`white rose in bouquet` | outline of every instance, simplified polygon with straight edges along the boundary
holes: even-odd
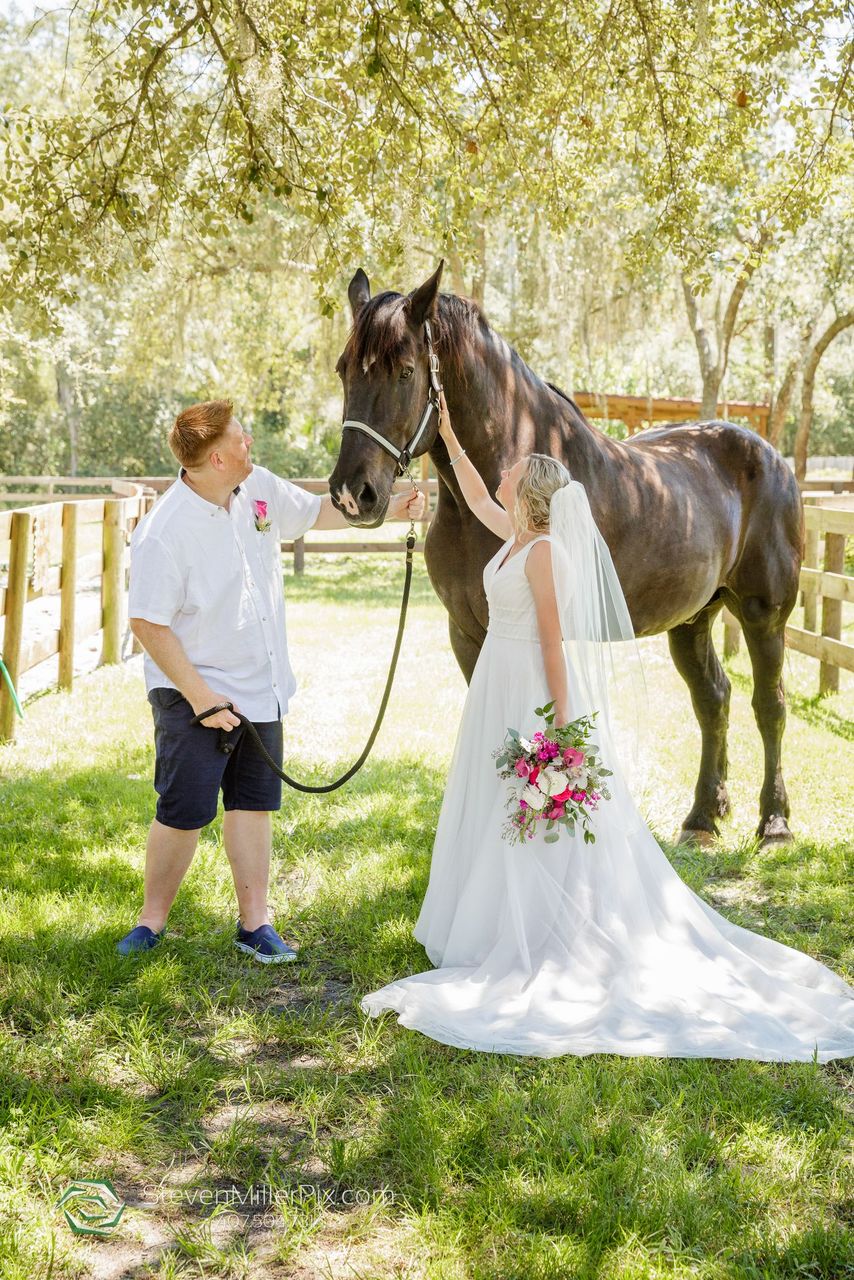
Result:
[[[553,796],[562,793],[568,787],[568,779],[566,774],[557,770],[546,769],[541,772],[538,778],[538,786],[549,796]]]
[[[547,797],[536,785],[526,785],[521,797],[532,809],[539,811],[545,805]]]

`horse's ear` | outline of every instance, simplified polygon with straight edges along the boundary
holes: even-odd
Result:
[[[439,287],[444,265],[443,258],[433,275],[407,298],[407,311],[411,321],[417,328],[427,319],[432,318],[435,313]]]
[[[367,276],[363,269],[359,268],[351,280],[348,290],[348,296],[354,321],[358,318],[359,314],[371,297],[369,281]]]

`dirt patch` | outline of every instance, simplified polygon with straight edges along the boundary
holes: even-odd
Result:
[[[358,1212],[339,1216],[338,1220],[329,1222],[314,1240],[301,1251],[299,1257],[280,1272],[282,1280],[358,1280],[364,1276],[376,1280],[418,1280],[428,1274],[429,1257],[411,1227],[372,1220],[373,1216],[369,1210],[366,1215]]]
[[[735,908],[748,915],[762,918],[767,910],[773,909],[774,905],[773,899],[756,883],[744,878],[731,878],[726,880],[707,882],[705,889],[705,895],[715,908],[722,910]]]
[[[344,1011],[353,1007],[355,999],[352,987],[349,983],[328,977],[319,985],[310,987],[304,986],[295,981],[289,983],[285,981],[269,987],[261,1002],[263,1011],[274,1015],[284,1013],[301,1013],[313,1005],[321,1010]]]

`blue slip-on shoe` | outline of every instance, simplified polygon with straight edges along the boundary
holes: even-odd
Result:
[[[126,956],[151,950],[159,942],[163,935],[163,931],[155,933],[146,925],[138,925],[115,945],[119,953]]]
[[[254,930],[250,931],[243,928],[242,924],[238,920],[235,947],[250,955],[257,961],[264,964],[274,964],[296,960],[299,953],[284,942],[272,925],[265,924]]]

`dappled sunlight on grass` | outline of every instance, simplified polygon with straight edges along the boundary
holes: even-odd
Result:
[[[271,902],[277,924],[300,948],[300,964],[265,971],[232,948],[235,903],[218,820],[206,830],[159,949],[128,964],[113,951],[140,903],[145,836],[153,810],[151,721],[138,662],[81,680],[71,695],[49,695],[30,704],[16,745],[0,749],[4,891],[0,908],[0,1175],[6,1188],[0,1243],[21,1277],[45,1273],[52,1247],[56,1280],[88,1273],[91,1247],[65,1232],[54,1199],[71,1176],[108,1176],[130,1201],[152,1186],[270,1183],[391,1190],[395,1200],[348,1212],[285,1201],[266,1227],[266,1242],[296,1275],[323,1274],[324,1251],[343,1229],[390,1258],[386,1237],[408,1241],[430,1276],[620,1277],[696,1274],[711,1280],[838,1275],[852,1248],[845,1187],[849,1066],[616,1057],[521,1059],[452,1049],[400,1027],[393,1016],[367,1019],[357,1005],[362,992],[429,965],[411,930],[426,888],[432,840],[465,688],[449,650],[445,616],[421,578],[388,716],[368,764],[346,788],[322,798],[288,792],[275,823]],[[754,844],[762,757],[742,652],[733,660],[732,817],[709,848],[664,847],[683,878],[729,918],[817,955],[839,971],[854,974],[850,904],[852,744],[832,718],[843,719],[848,691],[810,711],[807,675],[797,677],[783,752],[797,840],[762,852]],[[289,637],[300,687],[286,723],[287,764],[295,775],[326,781],[352,763],[373,723],[393,639],[399,566],[374,558],[289,578]],[[640,804],[663,842],[673,838],[690,803],[700,746],[687,695],[659,638],[642,643],[648,678],[651,770]],[[178,1251],[151,1275],[225,1274],[249,1237],[250,1216],[233,1215],[231,1244],[218,1255],[206,1211],[184,1207],[127,1211],[123,1248],[149,1223]],[[364,1274],[392,1274],[372,1262]]]

